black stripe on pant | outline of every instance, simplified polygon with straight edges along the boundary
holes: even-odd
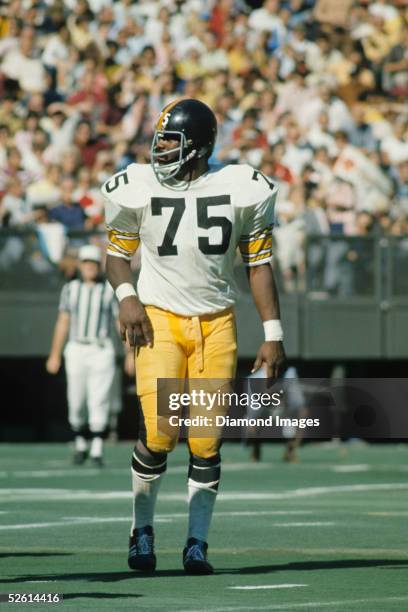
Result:
[[[141,454],[135,446],[132,457],[132,470],[140,479],[147,481],[151,481],[156,479],[166,471],[167,463],[167,454],[158,454],[147,456]]]
[[[202,458],[195,455],[190,455],[190,459],[188,475],[189,484],[198,488],[207,489],[216,493],[219,485],[221,472],[221,455],[218,453],[211,458]]]

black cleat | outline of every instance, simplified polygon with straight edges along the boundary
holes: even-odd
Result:
[[[154,536],[152,526],[146,526],[144,527],[134,529],[129,541],[129,547],[128,564],[130,569],[146,572],[154,571],[156,567],[156,557],[154,553]]]
[[[186,573],[192,575],[204,575],[213,574],[214,572],[212,565],[207,561],[207,554],[208,544],[201,540],[192,537],[188,539],[186,546],[183,551],[183,564]]]
[[[82,465],[86,460],[88,456],[88,455],[87,451],[75,451],[74,458],[73,456],[73,461],[74,465]]]

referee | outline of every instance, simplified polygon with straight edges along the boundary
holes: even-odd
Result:
[[[54,332],[50,354],[46,363],[47,372],[54,375],[60,370],[62,354],[64,354],[67,383],[69,422],[75,437],[75,448],[74,463],[81,464],[89,457],[96,466],[103,466],[103,439],[107,436],[112,391],[115,369],[115,354],[112,336],[117,317],[117,302],[111,286],[101,275],[101,253],[98,247],[90,245],[79,248],[79,264],[80,278],[67,282],[62,289],[59,306],[59,313]],[[87,440],[90,436],[90,449]]]

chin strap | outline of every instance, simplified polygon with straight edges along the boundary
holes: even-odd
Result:
[[[193,149],[186,157],[180,160],[166,164],[160,164],[157,162],[152,163],[153,170],[156,176],[160,183],[165,183],[171,179],[178,180],[174,178],[185,164],[193,159],[197,155],[197,150]]]

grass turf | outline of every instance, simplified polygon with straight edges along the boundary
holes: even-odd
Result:
[[[0,513],[0,592],[62,593],[65,597],[60,610],[118,610],[211,612],[265,610],[391,611],[408,609],[408,558],[406,525],[408,514],[408,449],[405,445],[309,444],[300,450],[301,464],[286,464],[281,461],[283,447],[277,444],[263,445],[263,461],[257,464],[249,463],[247,449],[237,444],[225,444],[223,448],[223,477],[210,536],[210,558],[216,569],[216,575],[208,577],[186,577],[182,571],[181,554],[186,532],[186,446],[180,445],[169,459],[169,469],[163,483],[157,509],[156,542],[159,569],[152,578],[128,571],[126,560],[131,506],[129,464],[131,443],[120,443],[106,448],[107,467],[101,470],[86,466],[75,467],[70,464],[70,449],[65,445],[0,445],[0,481],[2,487]],[[27,608],[3,603],[1,610]],[[49,610],[51,605],[35,604],[35,610]]]

